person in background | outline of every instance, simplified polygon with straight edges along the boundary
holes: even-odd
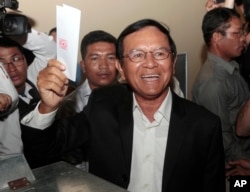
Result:
[[[226,174],[227,177],[234,176],[250,176],[250,159],[241,159],[239,160],[229,161],[226,166],[227,171]]]
[[[244,19],[243,29],[246,34],[246,45],[245,49],[239,57],[235,58],[235,60],[239,63],[240,67],[240,72],[243,77],[247,83],[250,90],[250,65],[248,64],[250,60],[250,51],[249,47],[250,37],[250,29],[249,25],[250,15],[245,13],[243,0],[225,0],[225,2],[221,3],[217,3],[213,0],[208,0],[205,6],[206,10],[209,11],[215,8],[222,7],[224,7],[237,10],[240,15],[241,15],[242,19],[243,21]]]
[[[13,154],[21,154],[23,149],[23,145],[21,137],[21,132],[19,120],[19,111],[17,107],[13,110],[9,112],[6,108],[6,105],[8,109],[8,107],[5,103],[10,103],[11,106],[11,99],[9,100],[10,97],[4,93],[0,93],[0,159]],[[4,115],[1,114],[4,113]]]
[[[250,99],[248,99],[240,111],[238,117],[236,127],[236,134],[241,137],[250,137],[250,117],[249,119],[250,115]]]
[[[1,94],[0,92],[0,112],[3,112],[7,110],[12,103],[12,99],[11,98],[8,94],[2,93],[3,90],[0,90]]]
[[[117,83],[117,78],[118,72],[115,66],[116,60],[116,38],[111,34],[101,30],[98,30],[90,32],[83,37],[81,44],[81,55],[82,59],[80,62],[81,68],[86,77],[85,81],[74,91],[69,95],[65,98],[57,112],[57,117],[64,118],[72,115],[81,111],[88,101],[88,99],[93,89]]]
[[[21,138],[21,132],[19,120],[19,112],[17,107],[18,101],[18,95],[7,73],[1,63],[0,64],[0,159],[9,155],[22,153],[23,146]]]
[[[242,24],[240,19],[240,15],[233,9],[221,7],[207,12],[203,19],[202,26],[203,36],[208,50],[207,59],[200,70],[193,85],[192,94],[193,101],[209,110],[220,117],[222,125],[225,156],[226,161],[245,158],[250,158],[250,153],[249,148],[250,144],[250,140],[242,140],[236,136],[235,131],[236,120],[241,107],[250,95],[248,87],[246,83],[240,74],[238,63],[233,60],[240,55],[244,49],[246,44],[244,32],[242,28]]]
[[[53,39],[56,43],[57,41],[57,29],[58,28],[54,27],[51,29],[50,30],[48,34],[50,37],[51,35]]]
[[[49,59],[56,58],[56,46],[55,42],[50,39],[49,36],[44,33],[38,32],[32,28],[32,32],[22,36],[7,38],[9,37],[0,37],[0,61],[5,69],[16,90],[18,94],[19,99],[18,104],[19,116],[17,119],[16,116],[11,120],[13,124],[20,123],[21,131],[16,130],[15,134],[22,134],[24,125],[23,122],[31,121],[28,116],[26,117],[29,113],[33,113],[33,111],[40,100],[40,96],[36,86],[37,76],[40,70],[46,67],[47,63]],[[33,147],[28,143],[26,141],[25,137],[22,137],[23,149],[22,153],[23,152],[28,162],[32,168],[38,165],[42,165],[48,163],[41,161],[33,162],[32,153],[29,153],[29,148]],[[24,48],[32,52],[34,56],[31,63],[28,66],[25,53]],[[35,125],[34,128],[38,127],[39,128],[47,127],[47,125],[44,125],[42,118],[38,121],[34,122]],[[12,130],[6,127],[6,130],[9,134]],[[24,135],[28,137],[28,133]]]
[[[250,123],[249,119],[250,115],[250,99],[247,100],[241,108],[237,118],[235,131],[237,136],[244,137],[249,137],[250,135]],[[240,56],[235,59],[239,63],[240,67],[241,74],[246,81],[248,85],[248,87],[250,87],[249,72],[249,47],[250,38],[249,27],[249,19],[245,18],[245,22],[243,25],[243,30],[245,31],[246,35],[246,46],[245,50]],[[226,175],[229,179],[230,176],[249,176],[250,174],[250,159],[241,159],[237,160],[231,160],[227,162],[226,167]],[[236,5],[234,6],[229,6],[229,8],[235,8],[239,10],[240,14],[245,15],[244,12],[243,0],[235,0],[235,2],[230,0],[231,1],[231,5]],[[206,9],[207,11],[220,7],[225,7],[225,4],[213,4],[211,0],[208,0],[207,4],[206,5]]]
[[[249,16],[250,10],[246,12],[248,13],[247,14],[243,13],[245,12],[244,6],[247,4],[244,5],[243,0],[235,0],[235,3],[237,8],[243,17],[244,20],[243,29],[246,35],[245,34],[246,40],[246,45],[245,49],[242,54],[238,57],[236,59],[240,66],[240,70],[241,74],[247,83],[250,90],[250,64],[249,66],[250,58],[250,28],[249,24],[250,18],[250,14]]]
[[[236,132],[237,136],[241,137],[244,139],[249,139],[250,137],[250,99],[248,99],[241,109],[238,116],[236,126]],[[250,160],[249,158],[247,159],[243,159],[228,161],[228,163],[226,165],[226,175],[227,177],[234,176],[250,176]]]
[[[127,189],[132,192],[140,191],[161,192],[191,191],[210,192],[225,192],[225,180],[223,146],[220,119],[209,111],[191,102],[176,95],[170,88],[170,82],[173,75],[176,58],[176,47],[167,27],[163,24],[151,19],[143,19],[131,24],[124,29],[118,38],[117,49],[117,56],[120,62],[116,62],[116,66],[122,77],[126,80],[127,84],[115,84],[111,86],[107,86],[93,90],[83,111],[68,119],[53,121],[57,109],[67,91],[68,80],[64,73],[65,65],[55,60],[50,60],[48,66],[38,74],[38,85],[42,100],[38,108],[39,116],[49,115],[54,125],[46,131],[50,130],[49,139],[44,131],[33,130],[33,136],[29,138],[35,147],[40,145],[41,149],[34,150],[38,157],[42,155],[47,157],[55,155],[78,145],[87,147],[86,153],[89,163],[89,172],[117,185]],[[47,144],[42,146],[41,141]],[[33,119],[37,118],[34,113]]]
[[[110,85],[117,83],[117,76],[118,72],[116,69],[115,64],[117,60],[116,55],[116,38],[109,33],[101,30],[98,30],[90,32],[83,37],[81,44],[81,53],[82,59],[80,63],[82,71],[86,77],[85,81],[80,85],[71,93],[67,96],[61,104],[57,112],[57,118],[65,118],[79,112],[84,108],[93,89]],[[86,171],[88,170],[88,164],[84,160],[82,148],[78,148],[68,153],[63,155],[63,160],[75,165],[80,168]]]

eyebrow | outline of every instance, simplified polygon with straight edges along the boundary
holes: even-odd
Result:
[[[100,53],[96,52],[98,53],[92,53],[88,55],[90,56],[94,56],[98,55],[96,56],[101,55],[115,55],[117,54],[112,52],[110,53],[103,53],[105,54]]]

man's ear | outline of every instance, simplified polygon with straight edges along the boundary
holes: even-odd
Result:
[[[119,61],[117,60],[115,64],[115,66],[118,71],[120,75],[120,81],[126,81],[126,79],[124,75],[124,72],[121,65]]]
[[[82,73],[85,73],[85,65],[84,60],[81,60],[80,63],[82,71]]]
[[[175,70],[176,72],[175,68],[177,59],[177,55],[176,55],[173,61],[173,70],[172,74],[175,75]]]
[[[223,37],[223,35],[219,32],[214,32],[212,36],[212,41],[214,41],[217,45],[218,41],[219,43]]]

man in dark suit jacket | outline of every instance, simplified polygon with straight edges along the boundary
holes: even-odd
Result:
[[[85,144],[89,163],[89,172],[133,192],[139,191],[164,192],[189,192],[193,191],[206,192],[225,192],[224,157],[220,121],[218,117],[201,107],[174,94],[169,87],[174,70],[174,66],[176,59],[176,48],[167,28],[155,20],[145,19],[131,24],[119,35],[117,49],[120,62],[117,61],[117,67],[121,74],[121,77],[126,79],[128,85],[116,85],[96,89],[92,92],[87,105],[82,112],[73,117],[56,123],[58,127],[42,131],[45,137],[29,128],[27,131],[33,132],[34,137],[30,137],[30,142],[33,142],[33,146],[38,146],[34,152],[49,156],[64,152],[70,148]],[[55,60],[51,60],[46,69],[40,72],[38,79],[38,85],[42,99],[39,108],[40,116],[51,112],[52,117],[66,91],[68,80],[64,74],[65,66]],[[41,142],[47,144],[41,146]]]

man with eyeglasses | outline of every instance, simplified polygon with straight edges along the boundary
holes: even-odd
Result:
[[[123,79],[119,79],[118,72],[115,66],[117,60],[116,53],[116,38],[109,33],[101,30],[96,30],[90,32],[83,37],[80,48],[82,59],[80,63],[83,73],[86,78],[84,82],[72,93],[66,97],[60,106],[57,112],[57,118],[64,118],[71,115],[75,114],[76,112],[80,112],[87,103],[92,90],[98,88],[111,85],[120,81],[123,83]],[[84,162],[80,163],[82,159],[81,150],[78,149],[66,154],[63,159],[73,164],[77,164],[77,167],[87,171],[88,169],[88,164]],[[174,90],[183,97],[182,91],[179,86],[175,85]]]
[[[203,106],[220,117],[222,125],[225,156],[226,161],[245,158],[250,158],[250,139],[243,139],[236,136],[235,131],[235,127],[238,114],[242,106],[249,97],[250,95],[248,87],[246,83],[240,74],[238,63],[234,59],[240,55],[245,48],[246,44],[240,16],[234,9],[222,8],[217,8],[206,13],[203,19],[202,26],[203,36],[208,50],[207,59],[202,66],[194,83],[192,92],[193,100],[196,103]]]
[[[33,111],[40,100],[40,96],[36,86],[38,72],[45,67],[46,67],[48,60],[56,57],[56,44],[46,34],[38,32],[32,29],[32,32],[23,36],[13,37],[15,40],[5,37],[0,37],[0,61],[5,69],[17,92],[19,97],[18,105],[19,117],[15,110],[15,117],[12,112],[3,118],[1,124],[1,131],[0,150],[0,154],[7,155],[14,153],[24,153],[29,163],[33,160],[29,155],[28,149],[30,147],[23,137],[21,141],[21,131],[19,126],[16,126],[17,122],[21,126],[21,130],[24,127],[23,122],[29,121],[29,118],[25,116]],[[34,128],[43,128],[48,126],[43,124],[43,120],[41,119],[38,121],[34,122]],[[32,56],[31,60],[27,57],[31,55]],[[12,149],[7,151],[6,149]]]
[[[210,112],[193,103],[178,96],[173,92],[170,86],[176,60],[176,47],[167,27],[163,24],[151,19],[143,19],[131,24],[123,30],[118,38],[117,47],[117,57],[116,66],[122,77],[128,84],[116,84],[92,90],[87,106],[81,112],[70,118],[54,122],[53,128],[47,128],[54,133],[54,137],[46,138],[46,132],[42,134],[33,129],[33,135],[30,139],[34,146],[39,146],[39,142],[46,143],[47,147],[34,151],[38,157],[45,154],[49,157],[79,145],[85,145],[89,164],[89,172],[133,192],[141,191],[156,192],[173,192],[180,191],[191,192],[195,191],[206,192],[225,192],[224,166],[223,145],[219,118]],[[55,60],[51,60],[46,68],[39,73],[38,84],[42,99],[38,109],[41,116],[50,114],[52,122],[57,109],[67,90],[68,78],[64,75],[65,65]]]

